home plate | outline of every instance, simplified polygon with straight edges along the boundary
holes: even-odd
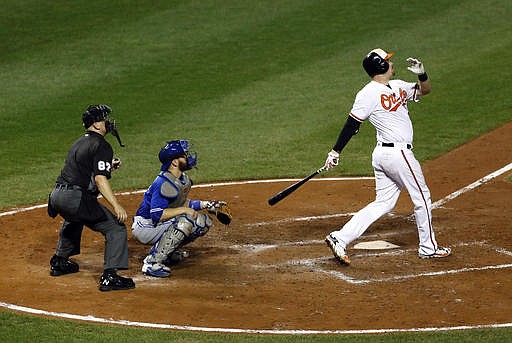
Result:
[[[377,250],[390,249],[399,248],[399,246],[386,241],[378,240],[376,241],[372,241],[362,242],[357,244],[352,248],[356,249],[373,250]]]

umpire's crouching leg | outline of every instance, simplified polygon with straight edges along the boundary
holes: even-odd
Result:
[[[111,269],[128,269],[128,252],[127,231],[124,223],[119,223],[112,213],[104,206],[100,204],[107,217],[107,220],[92,225],[91,229],[103,234],[105,238],[104,265],[104,270]]]

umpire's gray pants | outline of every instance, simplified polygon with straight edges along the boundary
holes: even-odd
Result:
[[[75,190],[63,190],[53,189],[51,196],[51,201],[53,206],[61,215],[65,219],[60,230],[56,253],[58,256],[67,257],[80,254],[80,245],[83,226],[85,225],[94,231],[99,232],[105,237],[104,262],[104,269],[128,269],[128,247],[126,226],[118,221],[110,211],[105,206],[98,202],[98,204],[105,215],[107,219],[97,222],[93,222],[78,220],[76,215],[77,205],[80,201],[81,191]]]

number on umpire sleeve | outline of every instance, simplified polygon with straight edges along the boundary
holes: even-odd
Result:
[[[104,161],[98,161],[98,170],[101,171],[105,171],[110,172],[111,166],[112,165],[108,162]]]

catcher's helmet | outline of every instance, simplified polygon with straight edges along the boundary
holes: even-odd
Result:
[[[394,53],[388,53],[381,49],[378,48],[371,51],[364,57],[363,62],[363,66],[365,70],[370,77],[381,74],[388,72],[389,66],[388,59],[392,57]]]
[[[172,141],[168,141],[161,149],[158,156],[161,163],[162,163],[161,170],[164,171],[168,169],[170,165],[173,160],[179,157],[185,157],[187,161],[187,169],[191,169],[196,166],[197,160],[195,152],[189,151],[189,142],[186,140],[176,140]]]

